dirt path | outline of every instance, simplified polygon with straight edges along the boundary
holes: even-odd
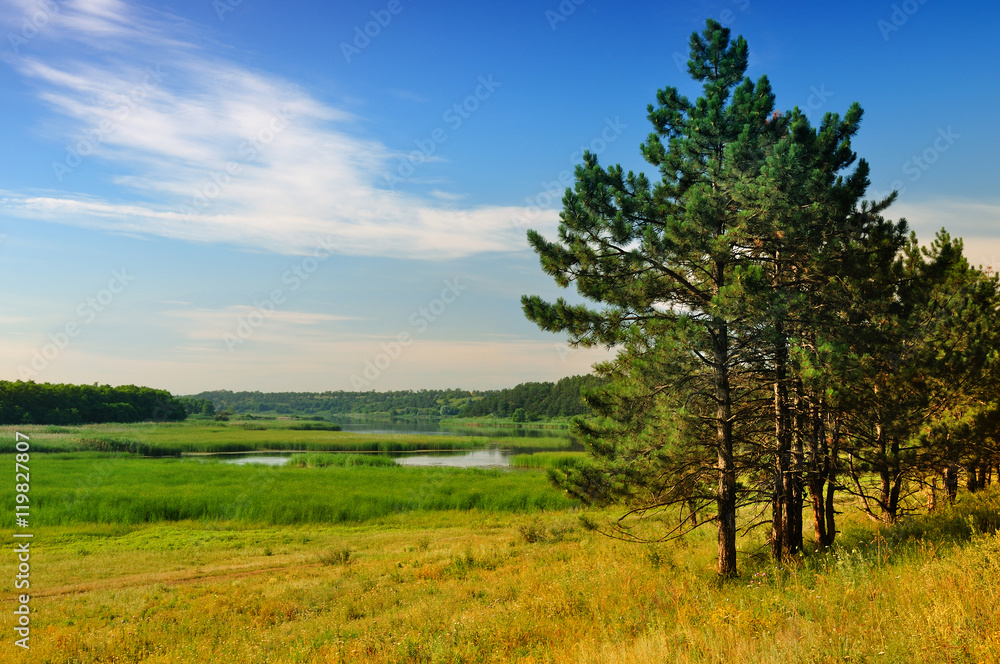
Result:
[[[265,567],[235,569],[231,567],[218,567],[199,570],[184,570],[169,573],[134,575],[58,587],[31,593],[32,599],[50,598],[92,592],[102,590],[132,588],[157,584],[170,585],[180,585],[204,581],[213,583],[222,582],[271,573],[279,573],[293,568],[298,570],[321,567],[323,563],[304,563],[300,561],[291,560],[281,565]]]

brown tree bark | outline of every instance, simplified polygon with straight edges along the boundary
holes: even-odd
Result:
[[[795,555],[801,551],[803,542],[802,531],[802,521],[804,502],[803,480],[804,462],[804,450],[803,435],[808,425],[808,405],[802,397],[802,384],[796,380],[796,395],[793,400],[794,410],[794,425],[792,431],[792,444],[789,467],[789,471],[786,475],[785,490],[786,503],[785,507],[786,519],[786,554]]]
[[[779,561],[788,553],[789,541],[788,515],[786,507],[788,501],[786,481],[790,470],[791,435],[787,383],[787,348],[784,341],[780,323],[776,326],[779,339],[774,348],[775,359],[774,406],[775,430],[775,448],[772,502],[772,523],[770,541],[772,558]]]
[[[949,464],[944,471],[944,484],[948,499],[951,504],[953,505],[957,496],[958,484],[958,466],[955,464]]]
[[[813,515],[814,529],[816,541],[822,545],[828,541],[824,487],[827,479],[828,447],[821,406],[812,408],[811,414],[813,426],[809,441],[807,472],[808,485]]]
[[[736,555],[736,480],[729,368],[728,330],[726,324],[718,324],[713,331],[715,391],[716,403],[716,441],[718,460],[718,491],[717,495],[718,527],[718,575],[724,578],[732,578],[738,575]],[[723,282],[722,270],[720,265],[716,277],[720,288]]]

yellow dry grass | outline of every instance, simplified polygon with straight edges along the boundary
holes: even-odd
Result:
[[[927,541],[899,547],[891,553],[870,533],[877,546],[840,548],[779,570],[769,563],[743,558],[744,576],[724,585],[713,579],[713,532],[698,533],[686,542],[654,546],[619,543],[582,529],[574,512],[558,512],[529,517],[488,515],[472,511],[403,515],[360,526],[250,527],[238,524],[169,523],[127,528],[77,526],[37,530],[32,548],[32,631],[30,652],[13,645],[13,555],[5,555],[0,571],[2,592],[0,662],[123,663],[520,662],[524,663],[747,662],[1000,662],[1000,622],[995,581],[1000,577],[1000,537],[984,534],[960,545]]]

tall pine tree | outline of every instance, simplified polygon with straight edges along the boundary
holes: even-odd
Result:
[[[710,428],[711,441],[700,438],[705,426],[676,426],[666,433],[689,452],[709,441],[714,461],[714,520],[718,527],[718,573],[726,578],[737,574],[736,550],[738,490],[737,479],[754,448],[748,436],[759,409],[752,407],[760,395],[743,378],[748,358],[756,352],[758,319],[748,315],[744,303],[767,284],[748,249],[755,243],[752,222],[737,203],[740,187],[760,171],[761,147],[775,142],[785,129],[766,76],[755,82],[746,77],[748,49],[744,38],[730,39],[730,31],[711,19],[702,34],[691,35],[690,76],[702,83],[703,95],[692,102],[671,87],[657,92],[657,106],[648,108],[654,130],[641,148],[645,159],[659,170],[660,180],[652,184],[644,174],[624,173],[620,166],[601,167],[593,154],[585,154],[583,165],[577,167],[575,189],[564,196],[558,242],[551,242],[530,230],[528,240],[540,256],[543,269],[565,288],[573,281],[583,297],[605,306],[599,310],[558,300],[552,304],[530,295],[522,299],[525,315],[545,330],[569,332],[571,344],[623,346],[618,373],[632,374],[629,363],[647,360],[652,352],[665,359],[656,365],[674,372],[659,377],[653,390],[683,393],[691,419]],[[613,442],[591,449],[621,470]],[[665,505],[664,496],[644,494],[650,506]],[[620,492],[629,496],[634,486],[619,482]]]

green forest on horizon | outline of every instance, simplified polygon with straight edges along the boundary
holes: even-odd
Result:
[[[411,419],[434,419],[450,417],[489,418],[519,418],[522,414],[526,422],[588,414],[589,410],[582,398],[582,392],[600,385],[603,380],[590,374],[563,378],[556,382],[528,382],[500,390],[429,389],[377,392],[358,392],[340,391],[312,392],[206,391],[184,398],[199,401],[211,401],[216,411],[240,415],[275,415],[337,418],[357,416],[370,419],[394,418]]]
[[[0,381],[0,424],[39,424],[68,425],[107,422],[176,421],[191,417],[207,419],[235,416],[275,417],[283,416],[325,419],[349,418],[382,420],[403,419],[437,420],[443,418],[510,418],[519,422],[571,417],[590,413],[581,395],[583,390],[598,386],[602,381],[592,375],[566,377],[556,382],[530,382],[500,390],[472,391],[458,389],[352,392],[340,391],[314,392],[206,391],[192,396],[175,396],[164,390],[135,386],[83,385]]]

